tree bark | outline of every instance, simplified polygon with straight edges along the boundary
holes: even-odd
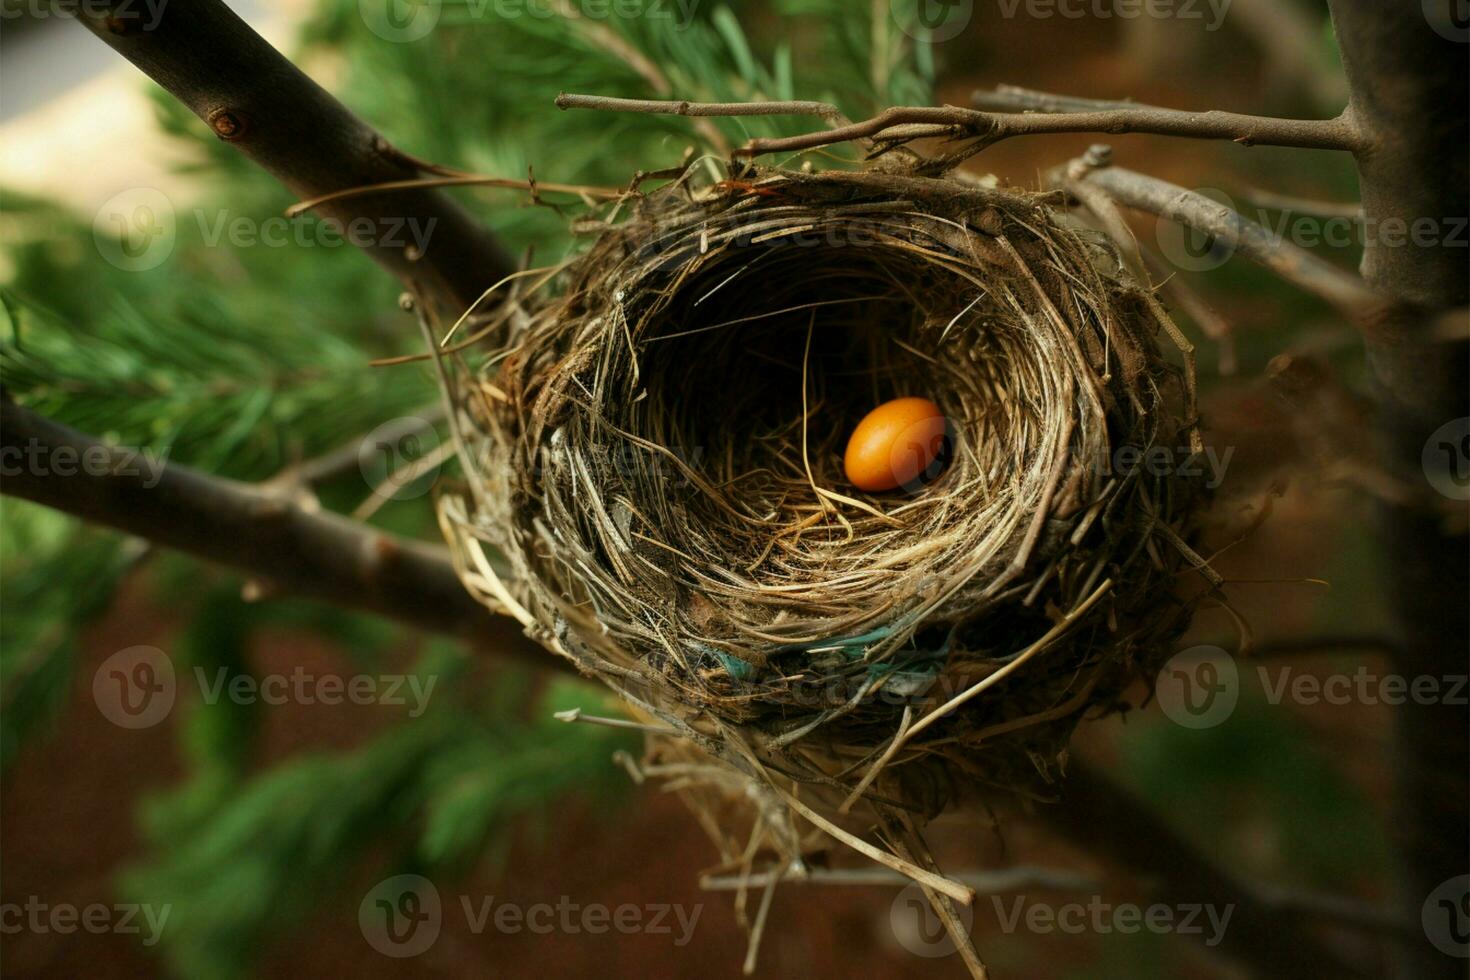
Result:
[[[1366,227],[1383,231],[1385,221],[1431,222],[1441,236],[1438,245],[1395,244],[1385,235],[1369,234],[1361,271],[1370,285],[1404,304],[1380,329],[1369,333],[1368,352],[1378,386],[1377,432],[1383,465],[1391,474],[1424,487],[1426,442],[1442,424],[1470,414],[1470,352],[1463,341],[1436,342],[1429,330],[1439,313],[1467,306],[1470,271],[1462,224],[1457,245],[1446,240],[1455,222],[1470,216],[1470,114],[1467,110],[1469,45],[1444,37],[1432,27],[1421,4],[1362,0],[1332,0],[1331,7],[1351,91],[1350,110],[1367,139],[1357,156]],[[1393,825],[1401,858],[1399,890],[1403,911],[1416,921],[1430,892],[1447,880],[1470,871],[1470,709],[1464,704],[1416,704],[1411,701],[1396,710],[1395,727],[1398,779]],[[1397,619],[1398,670],[1408,677],[1465,675],[1470,643],[1470,539],[1445,531],[1441,516],[1429,508],[1384,505],[1378,522],[1384,558],[1385,590]],[[1398,966],[1403,977],[1464,979],[1466,963],[1440,953],[1427,942],[1406,946]]]
[[[0,491],[256,576],[277,592],[327,601],[340,606],[377,614],[418,628],[463,639],[475,647],[537,667],[553,666],[558,660],[525,635],[514,619],[493,614],[476,602],[459,582],[445,548],[394,536],[328,512],[307,509],[294,497],[169,464],[152,473],[119,451],[5,399],[0,401],[0,456],[4,473]]]
[[[218,137],[234,145],[303,199],[347,188],[419,177],[416,165],[273,48],[219,0],[166,3],[147,15],[140,4],[115,3],[113,17],[78,16],[81,23],[203,119]],[[467,309],[487,287],[514,270],[516,264],[481,225],[439,190],[415,189],[351,197],[323,204],[316,210],[351,234],[354,220],[365,233],[354,239],[376,261],[406,283],[415,282],[453,317]],[[428,242],[420,255],[403,223],[412,219]]]

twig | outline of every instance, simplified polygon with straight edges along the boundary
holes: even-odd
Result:
[[[426,474],[435,472],[441,465],[456,454],[457,448],[454,442],[446,442],[420,457],[412,460],[406,465],[389,473],[351,513],[353,520],[368,521],[385,504],[404,488]]]
[[[268,580],[274,592],[294,594],[380,615],[429,631],[469,639],[477,647],[542,668],[557,662],[530,640],[512,620],[491,614],[472,599],[457,578],[444,548],[388,534],[328,512],[312,511],[291,496],[166,463],[153,472],[124,453],[7,400],[0,401],[0,444],[7,458],[39,462],[8,466],[0,491]],[[57,473],[58,452],[79,460],[107,460],[106,466],[82,466]]]
[[[777,792],[792,809],[821,830],[872,860],[901,874],[914,881],[927,886],[968,906],[975,896],[973,890],[941,875],[929,871],[882,850],[838,826],[803,803],[790,793],[778,788]]]
[[[1423,936],[1421,923],[1408,921],[1385,908],[1349,897],[1276,887],[1264,887],[1260,890],[1264,901],[1281,910],[1300,914],[1304,917],[1321,919],[1334,924],[1367,932],[1385,934],[1402,941],[1422,942]]]
[[[1197,192],[1149,176],[1113,166],[1086,168],[1080,178],[1099,188],[1121,205],[1151,213],[1214,236],[1218,242],[1331,304],[1361,325],[1377,319],[1389,301],[1352,273],[1339,269],[1225,206]]]
[[[1245,145],[1266,145],[1350,151],[1360,149],[1361,137],[1346,114],[1327,120],[1302,120],[1252,116],[1219,111],[1196,113],[1141,106],[1068,113],[995,113],[955,106],[891,108],[867,120],[825,131],[784,138],[754,139],[735,152],[745,155],[801,151],[857,139],[883,139],[899,126],[946,126],[950,137],[972,141],[962,155],[967,157],[1003,140],[1017,136],[1068,133],[1148,134],[1204,139],[1228,140]],[[914,134],[899,134],[902,139],[912,139]],[[931,129],[922,135],[940,135]]]
[[[1362,207],[1360,203],[1331,202],[1278,193],[1259,188],[1250,188],[1245,193],[1246,198],[1258,207],[1295,213],[1332,218],[1345,218],[1353,220],[1362,220]]]
[[[358,470],[361,466],[362,442],[368,433],[364,433],[323,454],[289,466],[262,486],[266,488],[276,487],[306,489]],[[426,424],[435,424],[443,420],[445,411],[442,405],[435,401],[387,424],[379,434],[385,442],[393,444],[403,437],[421,431]]]
[[[1329,656],[1347,654],[1385,654],[1392,658],[1397,653],[1395,641],[1389,635],[1323,634],[1267,640],[1251,646],[1250,655],[1254,658],[1265,658],[1320,654]]]
[[[605,23],[587,18],[577,6],[569,0],[557,0],[557,10],[591,41],[594,47],[600,47],[616,55],[647,83],[657,95],[667,97],[673,93],[673,85],[657,64]],[[707,119],[697,119],[694,125],[712,149],[723,156],[729,154],[729,144],[721,130]]]
[[[1123,219],[1114,200],[1101,188],[1080,179],[1069,179],[1064,182],[1064,189],[1095,217],[1106,234],[1118,245],[1125,263],[1141,283],[1149,284],[1158,259],[1141,244]],[[1228,323],[1211,309],[1176,275],[1166,275],[1160,287],[1193,319],[1203,332],[1219,346],[1219,371],[1222,375],[1234,373],[1235,368],[1234,346]],[[1100,163],[1093,155],[1102,149],[1095,146],[1084,159],[1088,167]]]
[[[1058,113],[1138,109],[1142,105],[1132,100],[1109,100],[1054,94],[1007,84],[1001,84],[992,89],[978,89],[971,94],[971,103],[975,108],[1003,112],[1025,112]]]
[[[584,714],[580,706],[562,711],[554,712],[553,716],[556,720],[568,723],[582,723],[605,727],[633,730],[665,736],[678,737],[679,733],[675,730],[666,726],[654,725],[625,719]]]
[[[895,745],[901,745],[926,728],[949,714],[956,708],[972,699],[1017,669],[1031,657],[1045,649],[1091,609],[1112,588],[1113,582],[1110,578],[1104,580],[1091,595],[1028,647],[998,669],[975,683],[964,691],[932,710],[900,737],[895,739]]]
[[[285,216],[293,217],[326,204],[366,195],[429,188],[455,186],[512,189],[536,192],[565,193],[593,200],[616,200],[626,194],[622,189],[580,185],[572,185],[505,178],[460,172],[451,172],[440,176],[417,178],[346,188],[297,202],[286,209]],[[440,167],[439,171],[451,169]]]
[[[655,114],[669,114],[692,117],[745,117],[771,115],[813,115],[828,119],[840,118],[840,112],[835,105],[814,101],[788,101],[717,103],[703,103],[684,100],[651,100],[620,98],[581,94],[561,93],[556,97],[555,104],[559,109],[589,109],[603,111]]]
[[[997,870],[950,873],[945,876],[969,887],[977,894],[992,894],[1031,888],[1053,891],[1082,892],[1096,891],[1100,886],[1095,879],[1074,871],[1028,866],[1019,866]],[[913,883],[910,877],[900,872],[882,868],[858,868],[838,869],[810,868],[803,877],[782,879],[793,884],[818,884],[848,886],[906,886]],[[700,888],[711,891],[738,891],[742,886],[761,887],[775,878],[777,871],[766,870],[748,875],[703,876],[700,880]]]
[[[109,16],[99,16],[95,4],[76,19],[203,119],[219,138],[234,145],[302,198],[313,198],[344,189],[415,179],[421,168],[417,161],[392,146],[256,34],[220,0],[204,0],[160,5],[146,30],[132,5],[116,0]],[[371,257],[404,281],[418,280],[439,303],[456,312],[474,300],[488,283],[515,269],[513,259],[461,207],[437,191],[421,187],[398,193],[348,196],[322,204],[320,215],[348,227],[355,220],[370,219],[378,230],[363,247]],[[388,233],[388,223],[416,220],[427,241],[420,255],[413,235]]]
[[[1215,950],[1251,966],[1261,976],[1290,978],[1309,977],[1362,977],[1370,975],[1361,964],[1339,958],[1315,940],[1293,909],[1282,907],[1256,893],[1246,883],[1221,870],[1162,821],[1154,809],[1092,767],[1073,760],[1059,802],[1038,807],[1037,814],[1075,844],[1112,861],[1152,884],[1160,900],[1175,906],[1211,906],[1232,911],[1229,924]]]
[[[1172,273],[1164,269],[1164,260],[1155,251],[1140,244],[1139,250],[1147,268],[1153,273],[1163,275],[1161,287],[1178,308],[1191,318],[1206,337],[1217,345],[1217,371],[1221,376],[1234,375],[1238,366],[1233,331],[1230,323],[1203,299],[1176,271]]]

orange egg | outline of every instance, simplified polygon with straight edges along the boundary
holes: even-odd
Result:
[[[886,402],[869,412],[854,429],[845,451],[844,466],[847,479],[861,491],[881,492],[912,484],[929,469],[941,452],[944,444],[946,421],[938,406],[930,400],[918,397],[903,397]]]

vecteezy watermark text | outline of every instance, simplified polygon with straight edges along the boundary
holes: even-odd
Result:
[[[1084,18],[1133,20],[1146,18],[1162,20],[1201,21],[1206,31],[1216,32],[1223,24],[1233,0],[995,0],[1004,18],[1013,19],[1019,15],[1034,19],[1049,19],[1053,18],[1080,19]]]
[[[522,903],[498,899],[492,895],[459,895],[456,905],[467,929],[476,936],[491,930],[504,934],[642,934],[670,936],[675,947],[689,944],[703,909],[703,904],[657,903],[608,905],[600,903],[580,903],[563,894],[553,902]],[[366,941],[378,952],[397,958],[416,956],[432,947],[445,922],[445,905],[435,885],[424,876],[408,874],[386,878],[367,892],[359,906],[359,926]]]
[[[344,222],[334,219],[318,219],[312,215],[276,216],[263,219],[221,211],[211,214],[201,208],[194,211],[203,243],[209,247],[216,247],[222,240],[237,248],[261,246],[275,248],[290,246],[336,248],[348,243],[357,247],[414,248],[421,254],[426,249],[438,218],[421,219],[413,216],[356,217]]]
[[[676,32],[688,29],[701,0],[517,0],[455,0],[456,22],[482,22],[491,17],[504,20],[527,18],[547,20],[568,15],[595,21],[610,19],[664,21]],[[359,13],[369,30],[382,39],[396,43],[410,43],[426,37],[437,27],[447,0],[358,0]]]
[[[1112,903],[1095,894],[1086,902],[1051,903],[1030,901],[1024,894],[1007,899],[994,894],[990,898],[1002,932],[1010,934],[1022,929],[1037,934],[1061,933],[1068,934],[1133,934],[1143,932],[1160,934],[1201,935],[1206,946],[1214,947],[1222,941],[1234,910],[1234,904],[1219,906],[1210,903],[1152,904]]]
[[[79,930],[93,934],[142,935],[141,944],[149,948],[158,942],[172,909],[170,903],[155,907],[146,903],[91,903],[83,906],[67,903],[46,903],[39,896],[31,895],[23,902],[0,902],[0,934],[15,935],[24,932],[36,934],[73,934]]]
[[[140,477],[142,488],[152,489],[161,481],[169,453],[168,449],[156,450],[150,447],[135,447],[94,445],[81,448],[68,445],[53,446],[32,438],[20,444],[0,447],[0,478],[24,475],[50,477],[97,476]]]
[[[1266,702],[1272,706],[1288,703],[1304,706],[1387,705],[1464,705],[1470,702],[1470,675],[1406,675],[1377,672],[1363,665],[1350,672],[1335,671],[1324,674],[1300,672],[1290,665],[1256,664],[1255,675]],[[1230,654],[1218,646],[1199,645],[1172,656],[1158,675],[1154,691],[1162,711],[1176,724],[1193,729],[1212,728],[1225,722],[1233,713],[1239,701],[1244,673]]]
[[[400,674],[359,675],[313,674],[298,666],[288,674],[276,673],[262,675],[233,673],[223,666],[211,671],[197,665],[191,672],[202,702],[212,705],[225,700],[238,704],[373,705],[407,707],[409,716],[417,719],[426,710],[437,682],[436,675]],[[176,700],[179,686],[172,659],[158,647],[137,646],[118,651],[101,664],[93,677],[93,698],[102,714],[119,727],[137,729],[155,726],[169,715]]]
[[[169,0],[18,0],[14,2],[8,1],[0,5],[0,21],[23,18],[38,20],[53,17],[86,18],[94,20],[105,20],[111,25],[117,25],[130,31],[135,30],[150,31],[158,27]]]
[[[362,248],[399,249],[412,256],[425,254],[439,219],[405,215],[358,216],[350,219],[322,218],[307,213],[261,217],[236,213],[226,209],[212,210],[196,207],[191,214],[204,247],[265,248],[337,248],[350,245]],[[94,242],[103,259],[126,271],[146,271],[161,265],[174,252],[183,217],[167,195],[153,187],[133,187],[114,195],[99,208],[93,219]]]
[[[1069,902],[1037,901],[1022,893],[1008,897],[996,894],[989,897],[998,927],[1003,933],[1030,932],[1036,934],[1132,934],[1141,933],[1193,935],[1202,937],[1206,946],[1216,947],[1224,938],[1235,909],[1233,903],[1221,906],[1205,903],[1113,903],[1100,894]],[[895,898],[890,908],[890,924],[900,945],[915,955],[931,958],[946,956],[956,951],[955,942],[917,885],[906,886]],[[967,933],[972,930],[975,908],[959,905],[955,910],[958,925]]]

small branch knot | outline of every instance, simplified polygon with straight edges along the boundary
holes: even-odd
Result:
[[[246,129],[246,124],[242,116],[231,110],[222,108],[216,110],[209,115],[208,122],[211,128],[221,140],[230,141],[237,139],[243,135]]]

